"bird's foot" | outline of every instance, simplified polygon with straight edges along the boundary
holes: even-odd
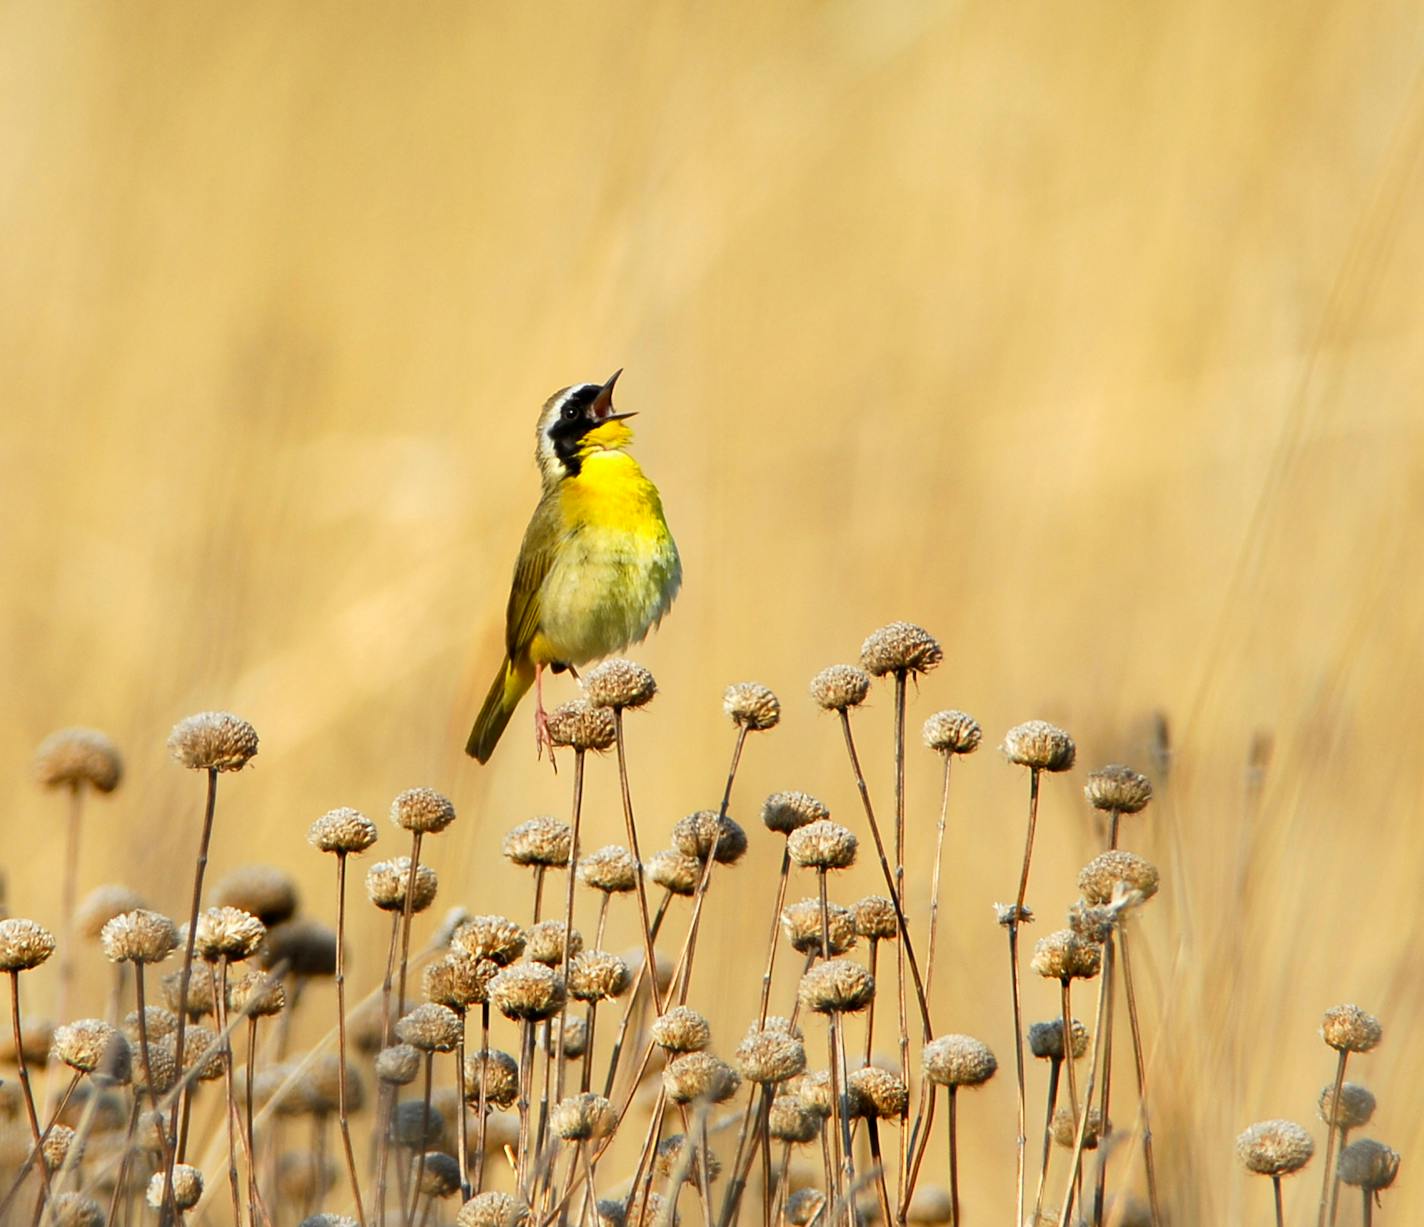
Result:
[[[536,758],[542,758],[546,746],[550,763],[556,775],[558,770],[552,737],[549,731],[547,714],[540,702],[536,707],[535,716],[536,746]]]

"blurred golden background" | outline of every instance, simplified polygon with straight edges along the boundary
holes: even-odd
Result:
[[[29,761],[43,734],[76,722],[106,729],[126,752],[128,779],[89,811],[81,887],[117,879],[184,913],[202,784],[167,760],[163,738],[191,710],[233,709],[263,736],[255,767],[222,783],[212,871],[272,859],[300,875],[313,913],[330,913],[330,869],[303,841],[311,819],[343,803],[382,817],[396,791],[425,783],[453,797],[462,818],[428,847],[446,907],[527,908],[527,881],[500,869],[498,839],[519,819],[567,810],[569,779],[534,761],[527,705],[487,769],[460,754],[469,722],[498,661],[509,570],[536,493],[532,425],[550,391],[627,367],[619,391],[683,552],[687,583],[669,621],[639,650],[662,694],[631,732],[635,797],[650,851],[683,813],[717,803],[733,735],[719,704],[726,682],[756,678],[782,695],[783,727],[750,743],[731,809],[752,830],[752,854],[708,908],[721,950],[693,982],[728,1052],[755,1004],[744,948],[760,949],[778,860],[756,812],[769,790],[803,787],[861,828],[836,728],[805,698],[807,679],[892,617],[920,621],[943,641],[947,660],[913,698],[911,728],[937,707],[962,706],[983,722],[987,748],[956,772],[944,907],[948,934],[935,1025],[982,1036],[1000,1055],[1002,1075],[966,1108],[966,1211],[974,1223],[1012,1215],[1012,1042],[1002,944],[990,907],[1015,887],[1027,785],[988,745],[1021,719],[1052,718],[1078,737],[1079,768],[1047,783],[1030,903],[1054,926],[1098,837],[1080,793],[1085,771],[1110,759],[1146,766],[1151,713],[1169,718],[1174,772],[1125,841],[1162,865],[1165,889],[1143,916],[1159,1149],[1177,1223],[1263,1219],[1270,1195],[1235,1165],[1232,1139],[1252,1119],[1286,1115],[1315,1127],[1314,1098],[1334,1066],[1316,1033],[1323,1008],[1352,999],[1384,1018],[1386,1043],[1351,1069],[1381,1097],[1372,1132],[1406,1156],[1383,1221],[1420,1215],[1424,914],[1420,774],[1424,381],[1424,32],[1413,4],[868,5],[776,5],[11,4],[0,8],[0,567],[0,801],[8,909],[58,928],[61,801],[35,789]],[[623,838],[612,763],[592,770],[586,846]],[[937,802],[938,764],[917,746],[911,761],[911,836],[928,847]],[[881,810],[889,809],[889,698],[858,718]],[[359,906],[355,979],[370,983],[383,929]],[[1248,800],[1247,750],[1258,732],[1274,739],[1257,809]],[[1297,1218],[1311,1210],[1320,1160],[1287,1194]],[[842,897],[875,889],[874,860],[865,858]],[[1028,1016],[1050,1015],[1056,995],[1033,982]],[[928,890],[928,851],[911,867],[914,898]]]

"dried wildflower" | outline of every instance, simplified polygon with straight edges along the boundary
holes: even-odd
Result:
[[[681,1175],[682,1181],[690,1185],[700,1185],[703,1155],[701,1149],[695,1142],[689,1145],[683,1134],[672,1134],[657,1146],[654,1163],[656,1177],[665,1182]],[[706,1171],[708,1183],[718,1180],[723,1166],[714,1154],[707,1153]]]
[[[866,969],[853,961],[842,959],[831,959],[814,966],[803,975],[798,990],[799,999],[805,1007],[819,1013],[853,1013],[864,1009],[874,997],[875,980]]]
[[[418,1075],[421,1064],[421,1051],[409,1043],[400,1043],[383,1048],[376,1056],[375,1067],[377,1077],[380,1081],[394,1085],[409,1085]]]
[[[524,866],[563,867],[568,865],[572,841],[572,831],[568,825],[551,816],[540,816],[518,824],[505,836],[502,847],[503,853],[514,865]]]
[[[174,726],[167,743],[171,756],[190,769],[226,772],[242,769],[258,752],[258,737],[252,725],[228,712],[204,712],[187,717]]]
[[[1116,928],[1119,920],[1118,910],[1110,905],[1094,906],[1080,900],[1070,907],[1067,917],[1069,928],[1083,940],[1100,946],[1109,940]]]
[[[389,816],[394,825],[414,833],[431,834],[441,832],[452,823],[456,816],[453,804],[441,794],[427,787],[414,787],[401,792],[392,803]]]
[[[616,729],[612,711],[607,707],[593,705],[581,697],[562,704],[548,713],[548,732],[553,745],[570,747],[579,752],[601,752],[610,748],[616,740]]]
[[[205,961],[214,963],[222,959],[240,961],[255,953],[266,935],[266,927],[255,915],[234,906],[212,907],[199,914],[195,932],[195,952]]]
[[[931,1227],[949,1223],[952,1214],[951,1199],[948,1190],[938,1185],[922,1185],[916,1189],[907,1210],[906,1221],[910,1223],[921,1224]]]
[[[922,628],[909,622],[897,621],[888,624],[871,633],[861,647],[861,666],[872,675],[878,678],[893,673],[916,674],[927,673],[940,664],[943,658],[942,649],[936,640]]]
[[[52,1173],[57,1172],[64,1164],[72,1149],[76,1149],[76,1160],[83,1155],[83,1146],[75,1147],[77,1134],[74,1128],[60,1124],[55,1124],[50,1127],[48,1136],[44,1138],[41,1154],[46,1168]]]
[[[855,835],[847,828],[828,820],[819,820],[790,833],[786,846],[793,862],[802,867],[820,870],[845,869],[854,863],[858,845]]]
[[[672,843],[682,855],[704,862],[710,852],[718,863],[733,864],[746,853],[747,843],[745,832],[734,820],[713,810],[704,810],[688,815],[675,824],[672,835]]]
[[[598,664],[584,676],[582,685],[588,703],[595,707],[618,709],[642,707],[656,695],[656,684],[652,674],[643,666],[629,659],[613,658]]]
[[[822,946],[821,910],[818,899],[805,899],[787,906],[781,914],[781,925],[790,943],[797,952],[825,956]],[[826,915],[831,957],[842,954],[855,947],[857,936],[853,910],[828,903]]]
[[[762,806],[761,821],[768,830],[786,835],[819,820],[829,819],[830,813],[829,808],[815,798],[803,792],[794,790],[774,793],[768,796]]]
[[[215,978],[207,969],[199,968],[190,977],[186,1001],[183,992],[183,973],[180,967],[162,976],[160,987],[163,1000],[169,1009],[177,1013],[183,1005],[189,1021],[196,1021],[206,1016],[214,1014],[216,1009]],[[183,939],[180,930],[180,945]]]
[[[569,992],[575,999],[587,1002],[602,1000],[619,996],[627,989],[631,979],[628,965],[617,955],[601,951],[588,951],[578,955],[574,960],[568,976]]]
[[[390,1124],[390,1137],[396,1144],[412,1149],[424,1149],[437,1144],[444,1133],[446,1125],[443,1115],[433,1107],[428,1107],[417,1099],[399,1104],[393,1113]]]
[[[1258,1122],[1250,1126],[1237,1137],[1236,1146],[1238,1156],[1248,1170],[1257,1173],[1277,1177],[1293,1173],[1306,1165],[1314,1153],[1314,1142],[1304,1128],[1290,1121],[1277,1119]]]
[[[1061,981],[1079,978],[1093,978],[1101,969],[1101,947],[1085,940],[1069,929],[1057,931],[1038,941],[1031,965],[1033,970],[1042,977]]]
[[[378,840],[378,829],[374,822],[354,808],[342,807],[330,811],[313,822],[308,832],[308,842],[319,851],[343,854],[361,853],[367,850]]]
[[[587,1050],[588,1030],[586,1021],[582,1018],[566,1015],[563,1020],[551,1019],[544,1035],[544,1047],[550,1056],[558,1056],[560,1041],[563,1045],[563,1056],[565,1060],[575,1060],[581,1058]]]
[[[1339,1178],[1345,1184],[1377,1193],[1392,1185],[1397,1175],[1401,1160],[1400,1154],[1384,1144],[1365,1138],[1351,1143],[1341,1151],[1338,1168]]]
[[[623,893],[633,891],[637,886],[638,865],[631,852],[622,846],[610,845],[584,856],[579,862],[577,871],[579,879],[590,887],[606,893]]]
[[[551,919],[540,922],[529,929],[527,934],[526,957],[532,961],[550,966],[559,966],[563,960],[565,944],[565,922]],[[571,959],[583,950],[583,938],[577,929],[568,930],[568,948]]]
[[[84,1194],[71,1192],[67,1193],[57,1193],[49,1200],[49,1207],[56,1227],[105,1227],[106,1212],[99,1202]]]
[[[763,1085],[781,1083],[804,1072],[806,1062],[804,1045],[801,1039],[784,1029],[770,1026],[763,1029],[749,1031],[735,1052],[738,1070],[747,1081]]]
[[[685,856],[674,848],[657,852],[649,861],[647,867],[648,876],[656,884],[676,895],[686,897],[694,895],[702,874],[702,865],[696,858]]]
[[[550,1128],[560,1138],[567,1141],[582,1141],[604,1137],[612,1133],[618,1124],[617,1115],[608,1099],[600,1095],[586,1092],[560,1100],[551,1111]]]
[[[223,1048],[215,1031],[205,1026],[191,1025],[186,1028],[183,1056],[183,1069],[185,1073],[194,1074],[199,1081],[214,1081],[222,1077],[225,1071]],[[172,1043],[168,1038],[160,1043]]]
[[[150,1040],[161,1038],[176,1033],[178,1019],[174,1011],[158,1006],[147,1006],[144,1012],[144,1025]],[[133,1046],[140,1042],[139,1016],[136,1010],[127,1013],[123,1021],[122,1030]]]
[[[76,1071],[90,1074],[98,1085],[126,1084],[129,1080],[131,1068],[131,1049],[126,1037],[108,1022],[98,1019],[83,1019],[58,1027],[54,1032],[51,1048],[54,1057]]]
[[[776,1097],[771,1104],[769,1125],[771,1137],[779,1141],[803,1144],[810,1142],[819,1134],[822,1117],[795,1094],[783,1094]]]
[[[868,896],[856,902],[850,909],[856,935],[867,939],[879,941],[892,940],[898,935],[898,923],[893,901],[887,897],[877,896]]]
[[[1156,895],[1159,884],[1159,875],[1155,865],[1134,853],[1118,850],[1112,850],[1100,854],[1087,864],[1079,874],[1078,885],[1083,896],[1089,903],[1099,905],[1112,903],[1120,885],[1123,890],[1141,894],[1144,901]]]
[[[531,1220],[530,1208],[524,1201],[512,1195],[496,1191],[487,1191],[477,1195],[466,1202],[459,1212],[456,1221],[457,1227],[525,1227]]]
[[[422,980],[423,994],[428,1002],[462,1012],[470,1005],[487,1001],[489,981],[498,973],[499,967],[491,960],[478,960],[459,950],[453,950],[426,967]]]
[[[808,1227],[822,1218],[826,1205],[826,1195],[819,1189],[807,1187],[798,1190],[790,1195],[787,1200],[785,1210],[787,1221],[797,1227]]]
[[[650,1032],[653,1043],[668,1053],[687,1053],[705,1049],[710,1042],[710,1027],[705,1017],[695,1010],[686,1006],[674,1006],[652,1022]]]
[[[724,711],[736,725],[750,731],[766,731],[776,726],[780,717],[780,704],[775,694],[768,688],[757,683],[745,682],[729,686],[724,695]]]
[[[1061,772],[1070,769],[1074,763],[1076,751],[1072,738],[1063,730],[1045,721],[1032,720],[1009,729],[1000,751],[1013,763],[1048,772]]]
[[[521,1021],[542,1021],[559,1012],[565,1000],[564,982],[550,968],[538,963],[524,963],[505,968],[492,979],[489,986],[490,1001],[508,1018]]]
[[[1031,1054],[1037,1058],[1060,1060],[1064,1057],[1062,1038],[1063,1026],[1061,1017],[1032,1024],[1027,1031]],[[1078,1019],[1072,1019],[1070,1028],[1072,1057],[1077,1060],[1086,1054],[1089,1039],[1086,1027]]]
[[[203,1190],[203,1177],[200,1169],[188,1164],[180,1163],[174,1165],[171,1183],[174,1202],[180,1213],[195,1207],[201,1198]],[[148,1205],[160,1210],[164,1203],[165,1187],[165,1173],[160,1171],[153,1174],[148,1185],[147,1196]]]
[[[112,918],[104,925],[100,935],[101,944],[106,957],[112,962],[156,963],[166,959],[178,944],[178,933],[172,921],[160,913],[144,909],[136,909]]]
[[[387,911],[403,911],[405,902],[411,864],[409,857],[404,856],[373,864],[366,875],[365,884],[370,901],[379,909]],[[438,879],[434,869],[424,864],[418,864],[416,871],[412,901],[412,914],[420,913],[432,904],[437,893]]]
[[[981,1042],[967,1035],[950,1034],[935,1039],[926,1044],[922,1052],[922,1066],[925,1076],[935,1084],[950,1087],[982,1085],[997,1071],[997,1062],[991,1050]]]
[[[851,665],[837,664],[823,669],[811,681],[809,691],[814,702],[824,710],[841,712],[861,704],[867,696],[870,688],[870,677],[861,669]]]
[[[1376,1106],[1375,1096],[1365,1086],[1348,1082],[1341,1084],[1337,1110],[1332,1110],[1335,1103],[1335,1088],[1333,1082],[1323,1087],[1318,1098],[1318,1114],[1321,1120],[1345,1130],[1355,1129],[1368,1123],[1372,1117]]]
[[[1378,1045],[1382,1037],[1382,1027],[1379,1020],[1352,1003],[1333,1007],[1325,1012],[1321,1032],[1322,1037],[1329,1046],[1338,1051],[1360,1053],[1370,1051]]]
[[[114,917],[123,913],[142,909],[145,901],[135,892],[120,884],[106,884],[94,888],[77,906],[74,918],[76,931],[89,939],[98,939],[105,924]]]
[[[518,1092],[518,1066],[513,1057],[503,1051],[481,1049],[469,1054],[465,1061],[466,1102],[475,1106],[479,1103],[482,1067],[485,1080],[485,1102],[498,1108],[507,1108],[515,1102]]]
[[[456,1012],[443,1005],[428,1003],[417,1007],[396,1022],[395,1033],[398,1039],[428,1053],[453,1051],[463,1035],[463,1022]]]
[[[908,1088],[898,1074],[873,1066],[866,1066],[849,1072],[848,1085],[855,1095],[863,1116],[873,1115],[881,1119],[897,1119],[906,1116],[908,1104]]]
[[[966,755],[974,752],[982,742],[982,727],[972,716],[957,710],[944,710],[933,714],[924,723],[922,733],[923,740],[926,747],[946,755]]]
[[[1069,1106],[1065,1105],[1056,1109],[1051,1120],[1050,1131],[1053,1141],[1061,1147],[1073,1149],[1076,1145],[1078,1122]],[[1087,1114],[1087,1122],[1084,1132],[1083,1149],[1095,1151],[1104,1132],[1101,1113],[1097,1107],[1089,1107]]]
[[[1084,794],[1094,808],[1101,811],[1123,814],[1139,813],[1151,801],[1152,791],[1150,780],[1144,775],[1122,764],[1109,764],[1089,774]]]
[[[301,976],[330,976],[335,974],[336,952],[336,936],[333,930],[315,920],[295,918],[270,929],[259,953],[260,964],[265,969],[270,970],[284,966],[291,974]]]
[[[121,781],[123,770],[122,760],[115,744],[103,733],[95,729],[77,727],[60,730],[47,736],[37,749],[34,763],[36,778],[41,785],[48,788],[65,787],[77,788],[87,785],[102,793],[112,792]]]
[[[255,864],[240,867],[226,874],[214,887],[214,900],[220,906],[238,908],[255,916],[270,928],[291,918],[297,911],[299,900],[296,884],[289,873],[273,865]]]
[[[441,1151],[429,1151],[425,1154],[421,1175],[419,1190],[425,1196],[436,1198],[444,1198],[453,1195],[461,1189],[460,1171],[458,1162],[453,1156]]]
[[[55,950],[55,940],[52,934],[34,921],[21,918],[8,918],[0,921],[0,972],[17,972],[32,969],[44,963]]]
[[[684,1052],[668,1063],[663,1072],[663,1088],[669,1099],[676,1103],[684,1104],[698,1101],[723,1102],[732,1097],[740,1086],[741,1078],[733,1068],[706,1051]]]
[[[157,1096],[167,1093],[176,1083],[178,1076],[175,1047],[171,1035],[158,1038],[150,1037],[146,1061],[141,1058],[132,1063],[132,1084],[136,1091],[141,1090]],[[188,1044],[185,1036],[185,1057]]]

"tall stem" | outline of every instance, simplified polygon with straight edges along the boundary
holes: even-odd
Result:
[[[767,958],[763,974],[757,1026],[763,1028],[768,1012],[780,926],[780,920],[787,888],[791,861],[788,846],[784,846],[776,898],[772,913]]]
[[[1041,1218],[1042,1202],[1051,1155],[1052,1145],[1052,1122],[1055,1109],[1063,1057],[1052,1057],[1051,1061],[1045,1113],[1040,1173],[1037,1184],[1033,1214],[1030,1223],[1037,1227]],[[1071,1061],[1071,1046],[1069,1046],[1067,1059]]]
[[[650,993],[655,1015],[662,1014],[661,998],[653,972],[655,961],[650,914],[647,897],[644,868],[639,846],[628,777],[622,708],[614,708],[614,714],[619,780],[628,844],[636,866],[636,890],[642,934],[644,959],[650,970]]]
[[[1108,1138],[1111,1132],[1111,1080],[1113,1047],[1114,983],[1116,944],[1114,934],[1110,933],[1103,949],[1102,974],[1105,980],[1106,998],[1104,1014],[1100,1022],[1103,1032],[1100,1098],[1100,1130],[1093,1213],[1094,1227],[1100,1227],[1106,1203],[1106,1171],[1108,1158],[1112,1148]]]
[[[943,850],[945,839],[950,788],[950,770],[953,756],[947,751],[944,755],[942,792],[940,809],[937,824],[929,907],[929,922],[925,984],[926,996],[931,998],[936,964],[940,901],[940,890]]]
[[[1339,1114],[1339,1104],[1347,1065],[1348,1051],[1343,1049],[1338,1052],[1337,1069],[1331,1099],[1331,1119],[1327,1121],[1327,1147],[1324,1160],[1324,1171],[1319,1206],[1318,1226],[1325,1227],[1329,1208],[1329,1194],[1335,1175],[1335,1146],[1337,1135],[1335,1121]]]
[[[1018,966],[1018,928],[1024,917],[1024,903],[1029,877],[1038,806],[1040,774],[1039,768],[1031,768],[1029,812],[1020,880],[1014,908],[1008,920],[1009,947],[1018,1099],[1018,1131],[1016,1153],[1017,1191],[1017,1222],[1022,1222],[1025,1187],[1025,1159],[1027,1106],[1021,995]],[[1071,1044],[1071,1035],[1064,1035],[1064,1045]]]
[[[960,1218],[957,1146],[957,1087],[951,1084],[948,1088],[948,1138],[951,1206],[950,1227],[959,1227]]]
[[[465,1074],[466,1022],[466,1012],[463,1008],[459,1011],[460,1023],[460,1035],[455,1050],[457,1097],[457,1161],[459,1172],[461,1198],[462,1204],[472,1196],[469,1178],[469,1165],[467,1106],[467,1087]]]
[[[473,1188],[475,1195],[482,1191],[487,1129],[487,1095],[489,1044],[490,1006],[487,1000],[481,1004],[481,1055],[478,1102],[475,1170]]]
[[[905,748],[906,672],[898,669],[895,674],[894,730],[895,800],[895,887],[893,897],[899,910],[896,917],[903,915],[903,901],[905,896],[904,859],[906,816],[905,785]],[[899,1051],[901,1080],[907,1088],[910,1084],[909,1033],[906,980],[906,952],[908,945],[908,929],[906,925],[895,950]],[[899,1190],[907,1191],[909,1166],[909,1130],[902,1129],[899,1133]],[[928,1003],[916,970],[917,988],[925,1005],[926,1034],[924,1038],[928,1040]]]
[[[338,1120],[354,1202],[360,1227],[367,1227],[350,1129],[347,1097],[347,1065],[348,1055],[346,1027],[345,982],[345,908],[347,853],[343,850],[337,850],[337,931],[335,985],[337,1002],[338,1044]]]
[[[240,1119],[237,1105],[231,1046],[228,1036],[227,1003],[227,958],[222,958],[219,963],[218,982],[214,995],[214,1002],[218,1031],[222,1041],[222,1056],[226,1101],[226,1129],[228,1153],[228,1177],[232,1206],[234,1227],[238,1227],[242,1220],[241,1196],[237,1156],[237,1136],[240,1129]]]
[[[58,961],[59,980],[55,1016],[62,1024],[69,1016],[69,1004],[72,994],[77,944],[74,938],[83,796],[82,785],[76,781],[70,785],[61,901],[63,921],[63,929]]]
[[[1121,948],[1123,988],[1128,1011],[1143,1132],[1142,1137],[1144,1164],[1153,1227],[1159,1227],[1162,1222],[1155,1167],[1149,1106],[1145,1057],[1132,972],[1128,928],[1124,925],[1117,930]],[[1340,1072],[1343,1079],[1343,1053]]]
[[[576,879],[580,837],[581,815],[585,769],[585,751],[577,749],[575,755],[572,809],[562,956],[562,972],[567,985],[570,969],[571,949]],[[560,1008],[555,1077],[555,1103],[564,1097],[565,1075],[565,1050],[569,995],[566,991]]]
[[[34,1149],[38,1153],[42,1145],[42,1135],[30,1081],[21,1028],[19,970],[11,970],[9,974],[11,985],[11,1019],[19,1078]],[[50,1180],[48,1167],[41,1154],[38,1165],[41,1176],[41,1205],[47,1204],[50,1194]]]
[[[397,1014],[403,1013],[406,1002],[406,990],[412,918],[414,913],[414,901],[416,877],[418,871],[423,832],[416,830],[412,832],[412,846],[409,871],[401,914],[401,946],[398,979]]]

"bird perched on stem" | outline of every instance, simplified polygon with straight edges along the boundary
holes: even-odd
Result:
[[[506,615],[505,660],[493,682],[467,742],[466,751],[482,763],[487,762],[513,712],[532,684],[536,691],[536,748],[552,750],[542,698],[542,672],[547,667],[557,674],[610,654],[644,638],[667,612],[681,584],[681,561],[664,517],[660,494],[627,450],[634,436],[626,421],[634,414],[614,412],[612,394],[621,370],[603,384],[581,383],[556,392],[544,405],[537,427],[536,455],[544,491],[527,528],[516,565]]]

